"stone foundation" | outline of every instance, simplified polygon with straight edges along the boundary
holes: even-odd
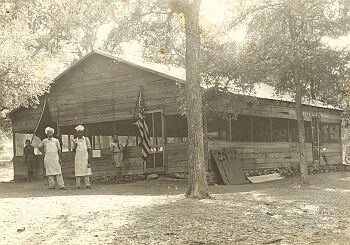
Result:
[[[188,179],[188,172],[179,172],[177,173],[153,174],[133,175],[123,176],[122,179],[118,179],[117,176],[108,176],[100,177],[96,176],[92,177],[92,181],[103,182],[132,182],[146,180],[156,179],[162,177],[181,180],[182,179]],[[262,169],[248,170],[244,170],[245,177],[249,177],[278,173],[286,178],[301,174],[299,167],[283,167],[285,168]],[[313,167],[314,166],[309,167],[309,174],[313,174],[325,172],[338,171],[345,171],[350,170],[350,168],[343,165],[329,165],[325,166],[321,166],[317,169]],[[219,175],[216,171],[207,171],[206,174],[207,180],[209,185],[221,184],[221,179]]]

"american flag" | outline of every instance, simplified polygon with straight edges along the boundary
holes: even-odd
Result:
[[[141,154],[144,161],[147,157],[151,151],[150,144],[150,139],[148,127],[145,120],[144,119],[145,113],[144,100],[143,102],[142,90],[140,90],[138,97],[137,107],[138,113],[138,119],[136,123],[135,123],[139,130],[140,137],[140,141],[139,145],[141,149]]]

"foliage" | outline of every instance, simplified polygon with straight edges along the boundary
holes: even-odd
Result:
[[[262,81],[273,85],[277,94],[289,93],[295,94],[297,85],[294,77],[293,70],[299,71],[302,88],[302,94],[307,100],[316,99],[338,106],[344,98],[344,90],[349,84],[349,54],[344,50],[335,50],[330,48],[325,41],[326,36],[335,38],[350,32],[350,17],[342,0],[333,1],[305,0],[269,0],[258,4],[248,10],[249,16],[247,23],[248,27],[248,42],[245,47],[242,60],[251,67],[245,78],[254,81]]]
[[[118,1],[107,1],[69,0],[61,1],[55,0],[51,1],[41,0],[37,1],[21,0],[13,0],[0,5],[0,33],[0,48],[2,52],[0,56],[0,110],[11,109],[21,106],[34,105],[38,103],[38,97],[47,91],[53,78],[63,69],[76,59],[91,51],[100,45],[99,36],[103,36],[100,32],[103,26],[110,23],[112,18],[115,20],[115,14],[122,4]]]
[[[260,81],[271,84],[277,94],[289,94],[294,95],[296,117],[298,124],[301,180],[301,184],[308,184],[308,167],[306,161],[306,149],[304,119],[302,103],[320,100],[338,105],[342,100],[343,91],[349,86],[349,64],[348,55],[344,52],[331,49],[324,41],[328,36],[334,38],[350,33],[350,18],[345,0],[328,1],[324,0],[270,0],[259,2],[246,12],[248,29],[248,41],[241,59],[251,67],[246,79],[253,81]]]
[[[142,52],[143,58],[149,61],[159,63],[185,68],[185,52],[186,48],[185,23],[184,15],[180,12],[176,1],[167,1],[155,0],[148,2],[137,0],[129,1],[128,8],[128,13],[121,18],[119,24],[112,29],[105,43],[105,48],[114,53],[123,53],[123,43],[134,41],[140,45]],[[201,47],[200,64],[201,82],[203,87],[208,89],[204,91],[204,104],[215,102],[220,104],[220,107],[231,107],[231,104],[222,103],[227,100],[221,100],[219,96],[212,96],[214,90],[223,92],[228,94],[233,88],[245,91],[252,90],[253,84],[243,80],[239,74],[243,69],[247,69],[243,64],[239,62],[239,49],[234,41],[230,40],[225,30],[228,26],[228,22],[224,21],[224,15],[221,23],[207,23],[203,17],[201,19]],[[180,97],[184,98],[184,93],[180,91]],[[183,102],[182,109],[185,110],[186,106]],[[236,106],[243,106],[243,103]]]

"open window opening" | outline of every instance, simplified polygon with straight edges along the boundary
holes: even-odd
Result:
[[[23,156],[23,150],[25,145],[25,141],[28,139],[31,140],[33,136],[33,134],[21,133],[15,133],[14,136],[14,142],[15,146],[14,153],[15,151],[15,156]],[[34,148],[34,152],[36,155],[40,155],[41,153],[37,147],[41,141],[40,137],[34,136],[32,143],[32,145]]]
[[[207,118],[207,129],[208,139],[213,140],[220,140],[229,141],[230,139],[230,118],[228,114],[226,115],[218,115],[213,112],[209,112]]]
[[[187,142],[188,138],[187,118],[186,117],[179,114],[175,114],[177,115],[171,115],[165,116],[166,123],[167,127],[167,142],[168,144],[181,143]]]

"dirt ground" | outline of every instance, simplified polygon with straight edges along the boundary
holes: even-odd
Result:
[[[298,186],[298,177],[269,183],[234,186],[214,186],[210,188],[213,198],[208,200],[193,200],[185,198],[183,194],[186,187],[186,181],[179,181],[163,179],[144,181],[126,184],[94,184],[92,190],[73,190],[73,182],[67,183],[68,191],[48,190],[46,182],[40,181],[31,183],[21,182],[0,182],[0,244],[350,244],[350,172],[330,172],[311,176],[311,185],[305,189]]]

